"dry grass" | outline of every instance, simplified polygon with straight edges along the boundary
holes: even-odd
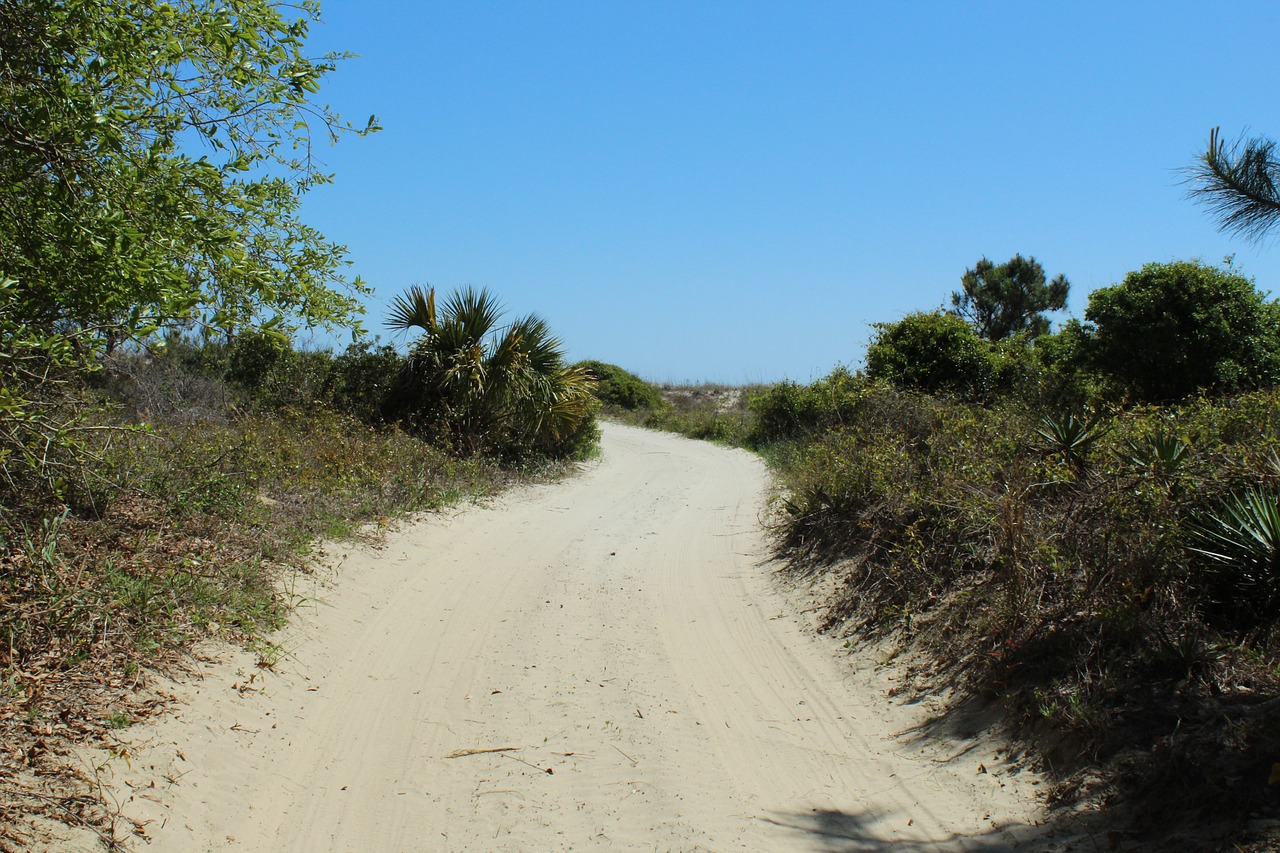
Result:
[[[612,418],[637,425],[681,434],[694,438],[742,447],[748,441],[752,422],[749,406],[750,396],[763,386],[731,386],[709,383],[696,385],[663,385],[658,387],[665,405],[659,408],[640,408],[633,410],[606,409],[605,414]]]
[[[1192,828],[1200,840],[1186,850],[1252,843],[1259,818],[1280,818],[1280,792],[1270,780],[1280,756],[1280,615],[1250,607],[1251,588],[1188,547],[1187,526],[1244,485],[1277,486],[1269,451],[1280,443],[1280,396],[1271,391],[1177,407],[1125,410],[1099,421],[1096,438],[1067,447],[1024,405],[982,407],[865,385],[848,398],[841,425],[818,432],[790,455],[783,475],[789,488],[775,515],[779,547],[794,573],[836,575],[826,614],[827,629],[852,637],[893,637],[934,663],[916,669],[920,690],[959,685],[958,695],[999,703],[1057,781],[1053,802],[1104,809],[1111,827],[1157,846]],[[1147,450],[1170,433],[1185,437],[1193,449],[1174,466],[1157,464]]]
[[[401,514],[492,494],[510,484],[515,476],[480,460],[460,461],[394,430],[375,430],[328,409],[246,413],[222,387],[179,373],[158,382],[144,376],[148,405],[134,410],[150,418],[144,430],[112,414],[121,429],[101,433],[95,463],[73,509],[57,505],[9,506],[0,517],[0,825],[0,851],[27,850],[56,823],[86,828],[110,849],[143,828],[119,825],[116,811],[104,800],[92,772],[73,759],[80,745],[119,749],[114,733],[164,709],[166,700],[149,690],[155,672],[176,673],[188,665],[197,643],[210,640],[257,645],[289,616],[291,576],[311,570],[312,545],[317,539],[346,537]],[[182,406],[183,389],[190,392],[190,407]]]

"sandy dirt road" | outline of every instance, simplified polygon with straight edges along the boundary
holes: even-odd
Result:
[[[1036,814],[1030,779],[1005,772],[982,743],[930,743],[891,737],[916,722],[913,709],[886,701],[874,674],[853,672],[828,640],[816,638],[774,583],[758,518],[768,479],[760,461],[746,453],[625,427],[605,425],[603,457],[565,483],[522,489],[491,504],[425,520],[393,535],[382,549],[345,551],[334,582],[281,639],[288,656],[265,676],[245,657],[217,665],[187,691],[187,706],[157,726],[130,729],[132,761],[107,768],[125,813],[145,821],[155,851],[743,850],[1003,850],[1014,846]]]

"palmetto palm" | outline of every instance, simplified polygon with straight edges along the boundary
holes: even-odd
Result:
[[[502,327],[503,308],[490,292],[467,287],[453,293],[438,307],[434,290],[414,286],[393,301],[388,325],[399,330],[420,329],[424,335],[414,344],[406,368],[416,401],[418,426],[446,430],[460,451],[473,454],[486,451],[517,452],[528,450],[550,451],[581,427],[593,411],[590,376],[585,371],[565,366],[562,345],[541,318],[531,314]]]

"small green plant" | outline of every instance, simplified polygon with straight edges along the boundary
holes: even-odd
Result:
[[[1044,439],[1048,451],[1062,456],[1067,463],[1078,472],[1083,472],[1090,453],[1099,440],[1107,431],[1105,427],[1100,426],[1100,417],[1096,415],[1092,417],[1079,416],[1074,413],[1069,413],[1064,416],[1049,415],[1042,418],[1036,433]]]
[[[915,312],[894,323],[873,324],[876,330],[866,352],[866,374],[874,379],[882,379],[902,388],[934,393],[946,393],[969,399],[980,399],[988,392],[995,379],[996,364],[992,347],[963,319],[947,312],[938,311],[931,313]]]
[[[593,392],[604,406],[620,408],[629,411],[640,409],[662,409],[665,405],[661,393],[656,387],[617,365],[591,360],[577,363],[574,367],[586,370],[595,380]]]
[[[1167,479],[1173,476],[1190,455],[1193,445],[1173,433],[1163,433],[1150,438],[1145,441],[1137,441],[1131,438],[1125,439],[1126,451],[1122,451],[1117,454],[1121,460],[1160,479]]]
[[[1251,487],[1224,500],[1217,513],[1208,513],[1191,521],[1188,526],[1192,551],[1208,558],[1217,566],[1220,580],[1238,604],[1258,618],[1275,612],[1274,607],[1280,597],[1280,494],[1257,487]]]

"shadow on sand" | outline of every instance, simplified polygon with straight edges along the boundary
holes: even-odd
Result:
[[[887,836],[886,825],[892,823],[900,827],[908,825],[906,818],[896,821],[886,819],[886,815],[857,814],[827,809],[817,809],[804,813],[787,812],[761,818],[765,822],[781,828],[803,833],[811,839],[813,850],[822,853],[965,853],[992,853],[1071,850],[1080,848],[1050,826],[1007,825],[984,832],[965,835],[957,834],[937,839],[922,840],[916,838]]]

